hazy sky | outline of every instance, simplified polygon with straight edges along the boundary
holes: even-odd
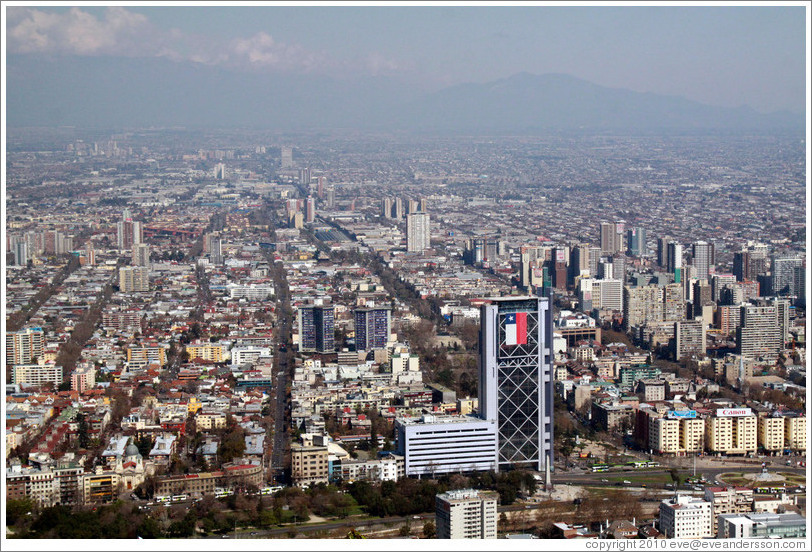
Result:
[[[747,104],[761,111],[784,109],[803,112],[806,95],[806,9],[800,4],[793,6],[651,7],[461,6],[362,7],[358,6],[308,7],[251,6],[247,7],[135,7],[131,6],[59,8],[5,5],[8,52],[64,55],[166,57],[180,61],[224,65],[240,70],[304,72],[348,77],[373,74],[393,76],[430,89],[465,82],[486,82],[524,71],[534,73],[565,73],[606,86],[682,96],[710,104],[732,107]]]

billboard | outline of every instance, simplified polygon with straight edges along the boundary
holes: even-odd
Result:
[[[721,408],[717,410],[717,417],[741,417],[753,415],[751,408]]]
[[[666,416],[670,419],[677,419],[696,418],[697,414],[695,410],[689,410],[685,411],[669,411]]]

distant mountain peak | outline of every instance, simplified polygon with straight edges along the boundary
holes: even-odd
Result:
[[[429,94],[391,78],[341,79],[311,75],[243,73],[206,65],[177,63],[156,59],[8,55],[7,60],[7,124],[12,127],[27,126],[130,127],[183,125],[189,127],[259,127],[289,130],[343,128],[455,132],[546,132],[560,130],[678,131],[683,130],[803,130],[805,117],[785,112],[764,115],[746,106],[731,109],[709,106],[682,98],[602,86],[569,74],[520,72],[491,82],[458,84]]]

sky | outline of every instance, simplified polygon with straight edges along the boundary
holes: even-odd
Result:
[[[800,3],[787,6],[633,6],[555,6],[551,5],[487,6],[464,4],[451,7],[429,6],[307,6],[183,7],[115,5],[110,6],[55,7],[5,4],[7,52],[56,56],[98,56],[163,57],[180,62],[218,65],[241,71],[304,73],[345,77],[386,75],[429,91],[464,82],[488,82],[521,72],[568,74],[605,86],[679,96],[713,105],[729,107],[748,105],[763,112],[786,109],[803,113],[806,99],[806,8]]]

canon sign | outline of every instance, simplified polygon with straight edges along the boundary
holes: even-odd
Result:
[[[723,408],[721,409],[717,409],[717,417],[738,417],[749,416],[753,413],[750,408],[739,408],[735,409],[727,408]]]

